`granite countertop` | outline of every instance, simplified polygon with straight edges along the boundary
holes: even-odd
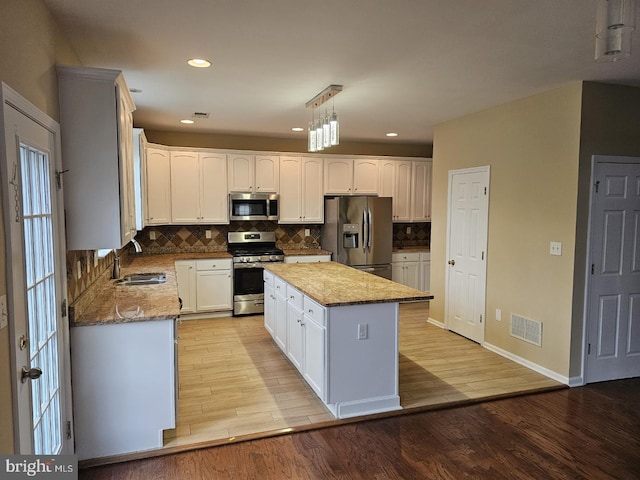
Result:
[[[392,303],[406,301],[424,301],[433,299],[433,295],[403,285],[335,262],[321,262],[319,263],[304,263],[294,264],[276,263],[264,265],[266,269],[301,291],[317,302],[326,307],[376,303]]]
[[[318,249],[283,249],[284,255],[287,256],[294,256],[315,255],[332,255],[332,252],[326,250]]]
[[[162,284],[131,286],[119,286],[116,281],[110,279],[110,272],[105,272],[103,279],[89,289],[73,306],[74,314],[70,315],[72,327],[136,322],[177,318],[180,313],[175,267],[174,261],[184,259],[233,258],[226,252],[215,252],[211,253],[188,253],[132,256],[130,262],[121,267],[121,276],[136,273],[148,273],[157,272],[166,274],[166,282]]]

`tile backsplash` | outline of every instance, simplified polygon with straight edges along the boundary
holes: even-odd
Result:
[[[276,244],[280,249],[321,249],[322,225],[315,224],[305,225],[282,225],[275,222],[259,222],[232,222],[228,225],[172,225],[147,227],[138,233],[136,238],[142,246],[144,254],[218,252],[227,250],[227,232],[232,231],[274,231],[276,235]],[[113,252],[95,261],[95,250],[67,251],[67,279],[68,301],[70,305],[97,280],[108,277],[113,266],[114,256]],[[393,224],[393,247],[430,246],[431,223]],[[131,249],[131,244],[119,251],[121,258],[124,262]],[[305,229],[309,229],[309,236],[305,235]],[[207,231],[211,232],[208,239]]]

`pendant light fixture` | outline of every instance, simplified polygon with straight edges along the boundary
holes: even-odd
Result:
[[[308,135],[308,152],[321,151],[326,148],[339,144],[339,130],[338,119],[333,102],[333,97],[343,90],[343,85],[330,85],[312,99],[306,103],[306,107],[312,109],[312,119],[309,124]],[[315,109],[330,100],[332,100],[332,107],[333,111],[330,115],[326,109],[324,116],[319,114],[316,121],[315,113]]]
[[[595,59],[597,63],[614,62],[629,57],[631,54],[632,35],[635,29],[636,4],[636,0],[598,0],[597,20],[596,31],[596,48]]]

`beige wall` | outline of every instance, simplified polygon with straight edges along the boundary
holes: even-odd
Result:
[[[580,140],[581,83],[575,83],[559,89],[520,100],[437,126],[434,139],[432,237],[432,292],[435,296],[429,315],[444,323],[448,170],[489,165],[491,170],[487,264],[487,299],[485,341],[564,376],[569,375],[569,350],[571,329],[578,167]],[[543,322],[543,347],[538,347],[511,337],[509,331],[511,312]],[[560,257],[549,255],[549,241],[562,241],[563,253]],[[502,322],[496,321],[495,312],[498,307],[502,310]]]
[[[280,138],[254,137],[235,135],[224,135],[161,131],[153,130],[145,130],[146,137],[149,142],[163,145],[206,148],[233,149],[268,151],[299,152],[307,152],[307,140],[296,140]],[[419,144],[410,144],[395,142],[378,143],[374,142],[357,142],[349,141],[328,149],[326,154],[346,154],[399,156],[432,158],[432,145],[427,143]],[[136,127],[145,127],[136,124]]]
[[[0,17],[0,80],[11,87],[54,119],[58,120],[57,82],[54,67],[55,63],[79,64],[78,59],[62,36],[55,22],[41,0],[3,0]],[[9,339],[8,328],[0,330],[0,453],[14,453],[13,441],[12,405],[9,360]],[[4,255],[4,229],[0,229],[0,248],[3,253],[0,262],[0,294],[6,294],[6,261]]]
[[[640,156],[640,88],[585,82],[583,88],[583,97],[581,121],[581,135],[579,189],[576,238],[576,261],[574,277],[574,295],[571,358],[571,376],[578,376],[582,374],[582,340],[583,336],[585,279],[587,250],[588,208],[591,185],[591,155]]]

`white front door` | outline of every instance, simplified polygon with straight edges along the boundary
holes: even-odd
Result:
[[[486,255],[487,245],[489,188],[490,168],[486,167],[449,171],[447,258],[448,263],[447,274],[447,286],[445,294],[445,327],[478,343],[484,343],[484,334],[486,291]]]
[[[593,179],[590,244],[590,271],[588,300],[589,310],[586,330],[587,338],[585,379],[587,383],[640,376],[640,158],[620,157],[595,157]]]
[[[68,454],[74,451],[70,432],[71,406],[68,337],[65,301],[66,291],[64,260],[65,245],[61,219],[62,194],[56,183],[56,159],[59,163],[59,126],[4,84],[2,89],[5,150],[1,164],[6,247],[9,318],[11,344],[15,440],[16,454]]]

